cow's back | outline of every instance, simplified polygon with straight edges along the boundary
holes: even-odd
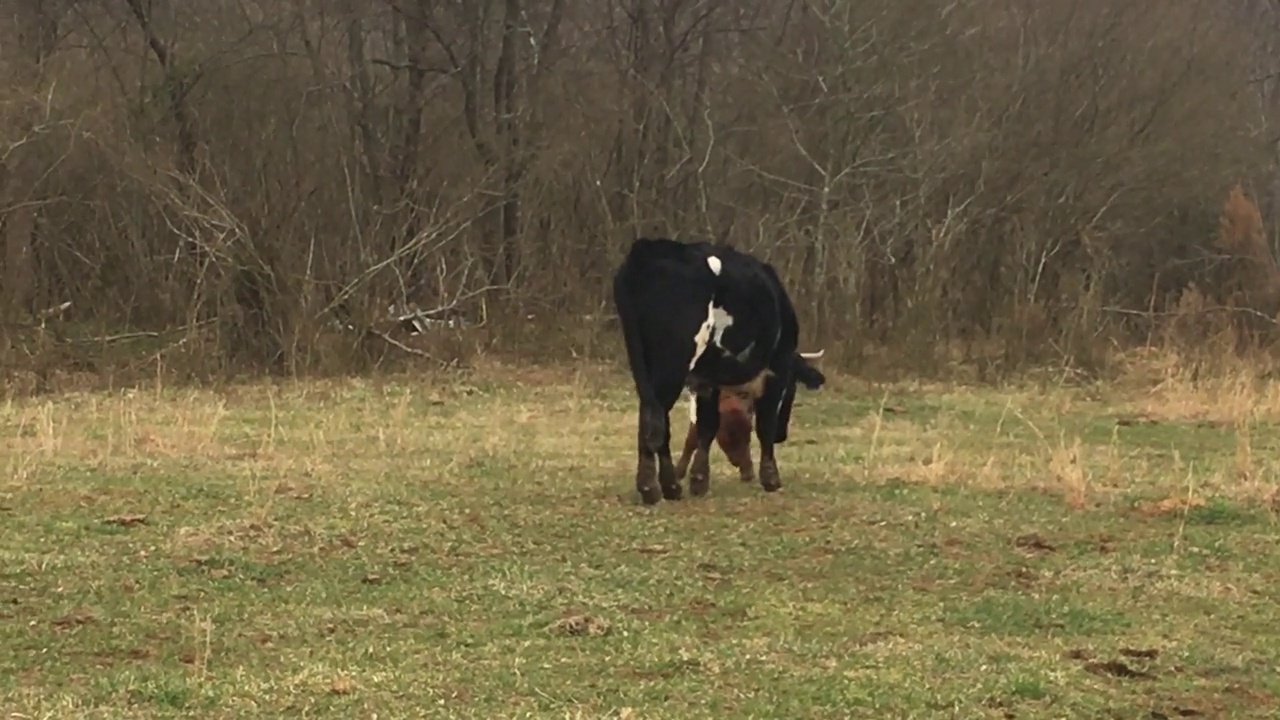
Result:
[[[638,313],[637,323],[643,336],[648,363],[671,362],[673,353],[688,362],[694,357],[695,341],[713,306],[733,321],[710,329],[725,346],[727,354],[709,348],[698,358],[692,374],[714,384],[733,385],[749,382],[773,363],[780,336],[781,309],[774,275],[767,266],[751,256],[728,246],[703,242],[686,243],[664,238],[639,238],[633,242],[620,272],[628,275]]]

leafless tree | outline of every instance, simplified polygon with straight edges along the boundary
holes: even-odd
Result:
[[[1191,283],[1209,294],[1222,287],[1216,224],[1229,188],[1242,181],[1273,232],[1280,203],[1279,6],[1272,0],[1168,0],[1156,14],[1138,5],[1090,0],[981,0],[977,2],[622,0],[257,0],[15,0],[15,14],[0,21],[0,210],[6,327],[28,327],[50,309],[81,335],[117,338],[137,330],[177,339],[201,372],[237,367],[297,372],[359,362],[431,339],[395,337],[396,318],[461,311],[475,319],[451,341],[524,352],[617,351],[615,328],[595,320],[607,305],[607,278],[629,240],[639,233],[722,240],[773,261],[795,292],[807,335],[850,363],[885,350],[921,368],[962,356],[1007,367],[1047,360],[1083,363],[1132,332],[1135,318],[1172,310]]]

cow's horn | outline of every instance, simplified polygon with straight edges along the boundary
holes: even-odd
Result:
[[[823,356],[825,352],[825,348],[815,352],[808,353],[800,352],[799,355],[802,359],[809,360],[814,360],[819,359]]]

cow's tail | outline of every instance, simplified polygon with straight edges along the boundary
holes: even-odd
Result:
[[[613,297],[623,334],[627,358],[640,404],[640,440],[649,451],[656,452],[661,444],[667,419],[665,410],[658,401],[646,361],[645,352],[635,301],[633,276],[634,270],[630,255],[613,278]]]

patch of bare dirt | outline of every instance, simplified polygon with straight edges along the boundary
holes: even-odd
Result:
[[[873,631],[857,637],[852,640],[853,647],[859,648],[863,648],[902,638],[902,634],[892,631]]]
[[[714,584],[729,581],[729,574],[727,570],[710,562],[700,562],[694,568],[702,575],[703,579]]]
[[[95,614],[91,610],[81,608],[51,621],[52,626],[60,628],[72,628],[96,622],[97,618]]]
[[[1104,533],[1095,535],[1090,538],[1095,545],[1097,552],[1101,554],[1108,554],[1115,551],[1116,538],[1110,535]]]
[[[105,668],[113,666],[121,662],[140,662],[155,658],[155,652],[148,648],[140,647],[125,649],[103,650],[92,653],[92,661],[96,666]]]
[[[653,556],[662,556],[670,553],[671,549],[667,546],[659,544],[636,547],[635,551],[642,555]]]
[[[639,619],[655,621],[664,620],[670,616],[669,612],[657,608],[638,606],[629,606],[622,609],[628,614]]]
[[[124,514],[106,518],[102,522],[105,524],[109,524],[127,528],[147,523],[148,517],[146,514]]]
[[[1115,425],[1123,427],[1142,425],[1152,425],[1161,423],[1158,419],[1145,415],[1135,415],[1131,416],[1123,416],[1115,418]]]
[[[573,615],[557,620],[546,627],[547,631],[556,634],[572,636],[602,636],[608,634],[611,630],[611,624],[602,618],[589,615]]]
[[[156,650],[150,647],[140,646],[133,647],[113,647],[97,649],[67,649],[67,660],[74,660],[75,664],[81,666],[91,666],[99,668],[110,668],[126,662],[142,662],[156,658],[158,654]]]
[[[1125,662],[1117,660],[1098,662],[1088,662],[1083,666],[1086,671],[1097,675],[1123,679],[1154,679],[1155,675],[1149,672],[1135,668]]]
[[[1204,499],[1197,497],[1184,496],[1170,497],[1155,501],[1139,503],[1134,509],[1137,514],[1149,516],[1160,516],[1175,513],[1185,512],[1193,508],[1203,507],[1206,503]]]
[[[1056,546],[1038,534],[1034,533],[1017,536],[1013,543],[1015,547],[1031,555],[1042,555],[1052,553],[1056,551]]]
[[[1162,695],[1153,702],[1153,706],[1148,717],[1152,720],[1173,720],[1181,718],[1213,718],[1238,716],[1242,710],[1252,716],[1261,710],[1264,716],[1273,716],[1276,698],[1270,694],[1255,688],[1237,685],[1228,685],[1211,690],[1207,688],[1200,692],[1186,692],[1169,695]]]
[[[1138,648],[1121,648],[1116,652],[1122,659],[1101,660],[1092,650],[1080,648],[1069,650],[1063,655],[1067,659],[1081,662],[1083,669],[1091,674],[1125,680],[1150,680],[1156,678],[1156,674],[1150,667],[1149,663],[1159,657],[1160,653],[1158,649]]]
[[[297,500],[303,500],[310,499],[314,493],[312,489],[306,486],[294,484],[286,481],[278,484],[273,493],[278,496],[286,497]]]
[[[337,676],[331,682],[329,688],[329,693],[335,695],[349,695],[356,691],[356,685],[351,679],[344,676]]]
[[[1029,589],[1036,585],[1040,578],[1039,574],[1030,568],[1023,566],[1019,566],[1010,570],[1008,574],[1013,583],[1024,590]]]

